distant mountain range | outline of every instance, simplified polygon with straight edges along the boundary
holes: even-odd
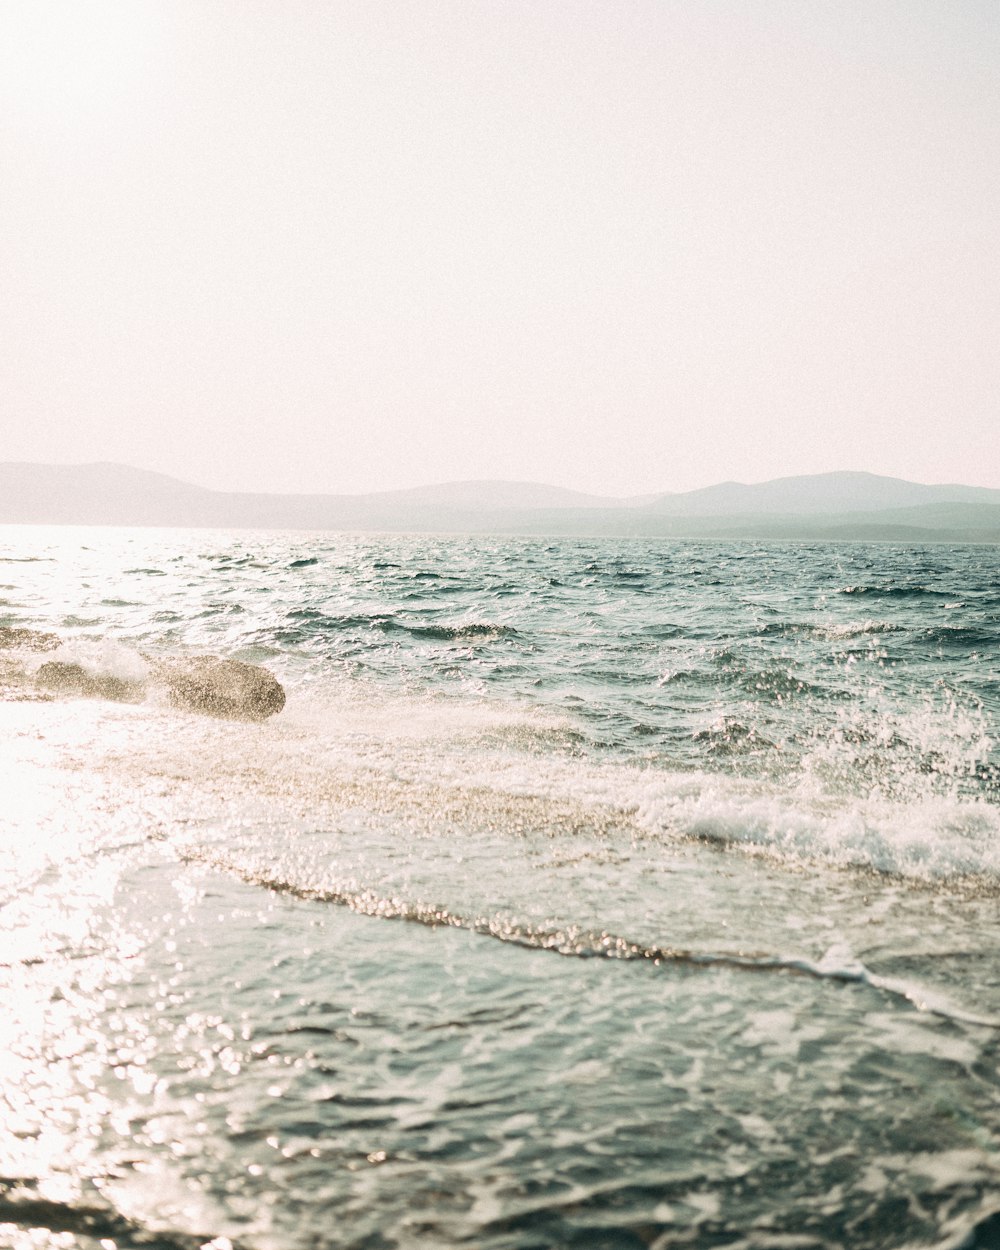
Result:
[[[362,495],[294,495],[231,493],[209,490],[157,473],[106,462],[72,466],[23,463],[0,463],[0,523],[398,531],[825,540],[1000,542],[1000,490],[959,485],[927,485],[860,472],[840,472],[780,479],[753,485],[729,482],[689,492],[617,499],[594,496],[540,484],[502,481],[465,482]]]

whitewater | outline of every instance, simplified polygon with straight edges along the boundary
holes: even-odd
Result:
[[[937,1247],[970,1250],[1000,1245],[1000,567],[995,546],[824,544],[0,526],[0,629],[53,632],[58,650],[0,649],[0,1246],[109,1250],[387,1248]],[[285,708],[258,724],[179,709],[149,677],[151,666],[209,655],[265,667],[285,688]],[[41,688],[32,675],[54,655],[126,695],[94,699]]]

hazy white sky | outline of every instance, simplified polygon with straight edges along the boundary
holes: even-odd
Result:
[[[1000,485],[1000,2],[985,0],[0,0],[0,460],[118,460],[224,489],[355,492],[473,477],[531,479],[612,495],[686,488],[853,467],[918,479]]]

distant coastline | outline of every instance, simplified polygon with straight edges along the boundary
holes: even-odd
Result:
[[[8,462],[0,464],[0,524],[85,525],[418,532],[595,537],[663,537],[791,541],[1000,542],[1000,490],[959,485],[927,485],[867,473],[841,472],[778,479],[758,484],[725,483],[690,492],[623,499],[607,499],[534,483],[502,482],[453,483],[365,495],[308,495],[229,493],[199,487],[165,475],[115,464],[58,465]]]

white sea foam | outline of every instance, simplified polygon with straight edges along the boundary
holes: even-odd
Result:
[[[821,860],[836,864],[860,866],[924,880],[934,880],[959,875],[985,876],[1000,881],[1000,810],[981,801],[931,796],[907,803],[884,799],[825,799],[793,787],[765,788],[727,778],[706,776],[674,788],[664,783],[649,784],[636,809],[637,822],[647,830],[670,835],[680,835],[748,849],[789,860]]]
[[[866,721],[845,712],[828,736],[816,739],[796,766],[772,778],[739,777],[729,773],[632,766],[543,749],[564,740],[570,724],[563,718],[518,705],[441,699],[369,698],[363,703],[322,704],[289,717],[317,742],[309,752],[310,769],[325,768],[346,776],[374,770],[413,784],[483,791],[609,808],[632,818],[641,834],[670,840],[695,839],[788,861],[856,866],[926,881],[969,875],[1000,881],[1000,808],[977,796],[963,796],[960,783],[992,747],[983,719],[967,708],[926,706],[904,715]],[[867,743],[881,762],[892,742],[897,755],[871,776],[859,778],[859,760]],[[295,771],[294,757],[283,765]]]
[[[58,649],[38,656],[38,664],[48,661],[79,665],[88,675],[95,677],[108,677],[131,683],[143,683],[150,677],[150,665],[139,652],[107,636],[96,639],[75,639],[65,642]]]

